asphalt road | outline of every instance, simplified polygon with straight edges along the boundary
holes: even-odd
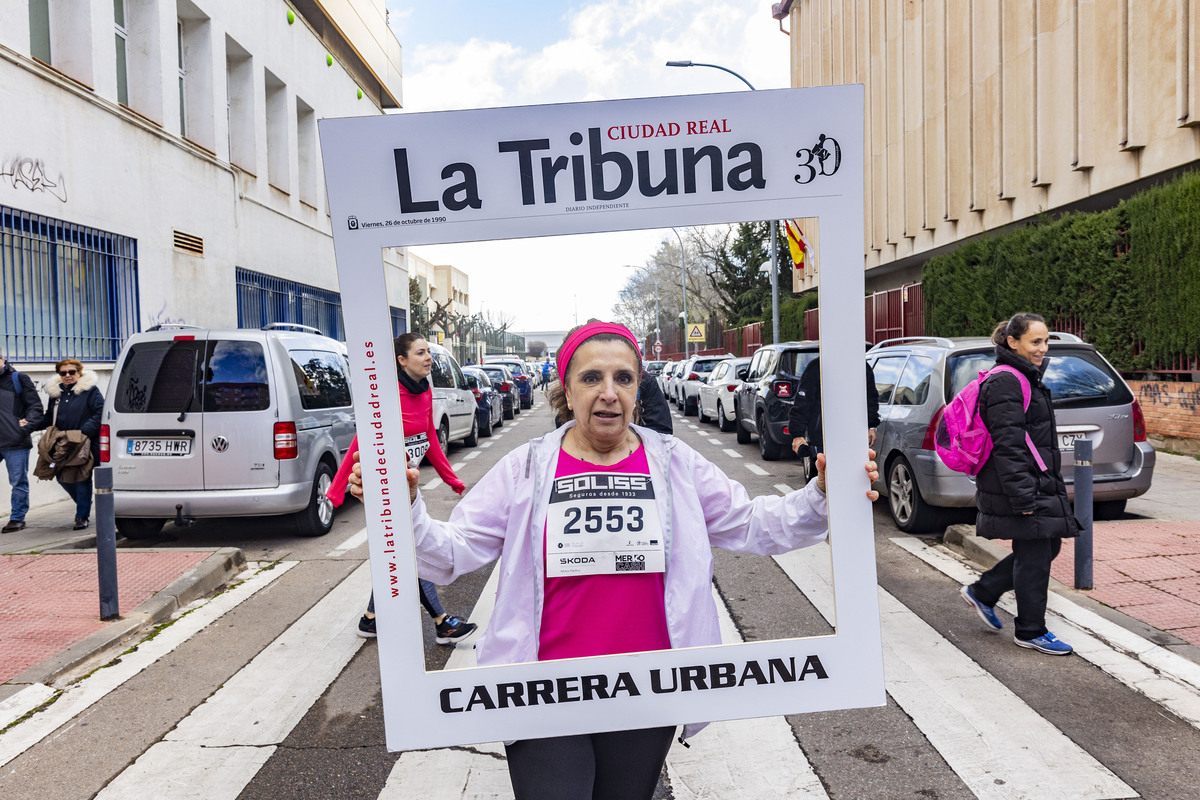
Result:
[[[183,734],[185,721],[206,701],[228,692],[281,637],[308,619],[328,619],[327,628],[355,623],[367,601],[366,590],[347,593],[328,617],[314,617],[338,586],[367,558],[366,546],[341,546],[365,526],[362,508],[352,501],[337,516],[333,532],[319,539],[298,538],[285,520],[208,520],[181,532],[168,525],[160,539],[139,546],[238,546],[252,563],[277,564],[278,577],[0,767],[0,798],[48,800],[107,797],[374,798],[391,796],[386,788],[401,755],[385,752],[377,651],[373,641],[344,651],[345,665],[308,699],[290,684],[286,665],[326,646],[319,627],[268,671],[257,672],[252,694],[281,691],[277,706],[296,705],[296,722],[274,741],[248,739],[245,745],[199,749],[212,764],[202,769],[183,754],[175,763],[180,775],[155,776],[152,757]],[[982,760],[1000,721],[980,719],[979,737],[947,747],[938,714],[923,707],[922,700],[951,702],[951,683],[934,681],[924,690],[890,685],[885,707],[786,717],[786,722],[826,796],[836,798],[1114,797],[1193,798],[1200,783],[1200,730],[1190,721],[1127,686],[1082,657],[1052,658],[1016,648],[1008,635],[988,633],[956,594],[960,584],[892,542],[899,537],[882,502],[875,509],[875,544],[881,599],[895,598],[908,633],[887,634],[944,640],[940,656],[916,665],[912,684],[955,659],[976,666],[973,702],[1024,705],[1043,727],[1027,731],[1018,716],[1006,734],[1023,745],[1004,765],[1011,771],[982,779],[969,768],[975,746]],[[774,559],[717,552],[715,582],[736,626],[747,640],[829,633],[831,626]],[[752,495],[778,493],[780,484],[799,487],[802,472],[798,461],[762,463],[756,445],[736,445],[733,436],[676,415],[676,434],[742,481]],[[1012,779],[1042,765],[1040,749],[1056,752],[1055,728],[1067,743],[1133,789],[1133,794],[1087,788],[1089,778],[1063,772],[1061,792],[1024,795]],[[450,460],[469,487],[510,448],[550,429],[550,414],[539,396],[537,406],[501,428],[479,448],[451,447]],[[464,577],[440,591],[446,609],[465,615],[475,605],[491,568]],[[430,772],[423,797],[505,796],[471,792],[471,777],[454,768]],[[773,768],[756,749],[725,753],[729,770]],[[441,669],[453,649],[434,644],[432,624],[423,626],[427,668]],[[704,795],[668,776],[660,787],[658,797],[745,796],[734,791]],[[441,485],[425,495],[432,514],[444,518],[456,502],[452,491]],[[486,767],[502,766],[498,755],[481,748],[452,748]],[[226,783],[236,762],[261,760],[248,779]],[[1039,785],[1054,786],[1058,777],[1049,769]],[[435,475],[425,466],[422,483]]]

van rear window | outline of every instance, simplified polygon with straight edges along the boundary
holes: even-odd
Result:
[[[250,411],[267,409],[271,405],[265,354],[259,342],[226,340],[180,340],[176,341],[146,341],[132,345],[120,371],[114,399],[114,410],[125,413],[194,413],[203,411]]]

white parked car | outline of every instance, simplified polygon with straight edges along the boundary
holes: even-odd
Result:
[[[475,398],[460,367],[448,349],[431,342],[429,346],[433,359],[433,367],[429,378],[432,394],[432,411],[434,423],[443,452],[447,452],[450,442],[462,441],[466,447],[475,447],[478,442],[478,427]]]
[[[699,388],[707,379],[717,364],[734,356],[728,353],[723,355],[716,355],[694,356],[685,362],[678,377],[675,389],[678,404],[686,417],[698,412]]]
[[[723,433],[733,431],[736,421],[736,409],[734,403],[734,394],[747,373],[751,357],[725,358],[716,364],[706,381],[699,385],[698,417],[700,422],[715,420]]]

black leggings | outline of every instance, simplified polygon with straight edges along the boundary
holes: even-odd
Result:
[[[516,800],[648,800],[652,797],[675,732],[675,727],[656,728],[516,741],[506,747],[509,772]]]

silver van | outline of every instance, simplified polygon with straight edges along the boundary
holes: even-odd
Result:
[[[161,325],[129,337],[116,361],[105,403],[100,434],[101,460],[113,467],[113,491],[117,529],[125,538],[140,539],[156,535],[169,518],[182,528],[197,518],[293,514],[301,535],[320,536],[332,528],[334,507],[325,494],[355,431],[348,368],[341,344],[312,328],[278,323],[263,329],[208,329],[179,325]]]

